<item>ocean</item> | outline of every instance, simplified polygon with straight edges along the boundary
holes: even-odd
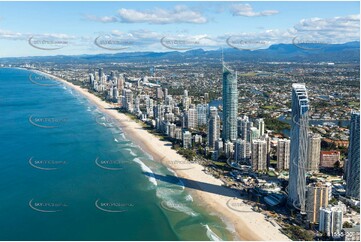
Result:
[[[26,70],[7,68],[0,68],[0,136],[1,140],[0,157],[0,240],[228,240],[233,238],[220,218],[207,211],[194,200],[172,170],[155,161],[139,147],[125,137],[124,132],[84,97],[68,87],[55,81]],[[154,174],[172,177],[172,182],[158,180]]]

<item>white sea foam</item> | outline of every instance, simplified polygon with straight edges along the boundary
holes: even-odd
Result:
[[[193,198],[189,193],[185,198],[186,201],[193,202]]]
[[[134,158],[133,161],[140,165],[142,170],[143,171],[149,173],[149,174],[148,178],[150,182],[154,184],[156,186],[158,185],[154,175],[153,171],[147,166],[138,158]]]
[[[174,176],[177,176],[176,172],[170,168],[167,167],[167,170],[171,172]]]
[[[202,226],[205,226],[207,230],[206,233],[208,238],[213,241],[222,241],[222,239],[217,236],[218,235],[214,233],[207,224]]]
[[[177,211],[188,215],[194,217],[198,216],[198,214],[191,209],[191,208],[186,205],[191,203],[178,198],[182,196],[180,196],[178,190],[173,189],[164,187],[159,187],[158,185],[156,193],[157,197],[161,199],[162,201],[161,205],[164,209],[175,212]]]
[[[118,143],[119,141],[115,138],[114,137],[114,141]]]
[[[128,152],[133,156],[137,156],[132,149],[128,148],[124,150],[130,151]]]
[[[121,139],[123,140],[127,140],[123,132],[122,134],[120,134]]]

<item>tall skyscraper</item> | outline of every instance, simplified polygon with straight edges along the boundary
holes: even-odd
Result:
[[[197,109],[193,108],[191,108],[186,112],[187,120],[187,128],[192,129],[197,128],[198,122],[197,113]]]
[[[129,112],[133,112],[134,103],[133,102],[133,94],[131,90],[129,89],[123,89],[122,98],[122,107],[128,111]]]
[[[215,143],[220,137],[220,118],[218,114],[218,111],[216,107],[210,107],[210,114],[208,122],[208,146],[213,149],[215,148]]]
[[[197,114],[198,122],[198,126],[206,125],[207,123],[207,119],[208,105],[206,104],[198,104],[196,108],[197,108]]]
[[[331,207],[329,206],[324,208],[320,208],[319,230],[320,231],[324,233],[328,236],[335,237],[340,237],[342,228],[343,211],[342,210],[339,206]]]
[[[315,133],[309,132],[308,141],[308,151],[307,168],[306,172],[317,172],[319,169],[320,160],[321,144],[321,137],[320,135]]]
[[[241,163],[239,162],[244,162],[248,163],[250,159],[251,150],[250,143],[246,141],[238,138],[235,144],[235,149],[234,158],[236,162]]]
[[[309,103],[308,96],[305,84],[298,84],[296,83],[292,85],[292,105],[291,132],[290,162],[289,182],[288,189],[288,202],[303,213],[305,212],[306,174],[306,169],[308,153],[308,134],[309,130],[308,125],[308,119]]]
[[[222,137],[224,141],[235,141],[237,138],[237,125],[238,103],[237,77],[237,72],[234,71],[225,66],[225,65],[222,59],[223,73],[223,91],[222,95],[223,103],[223,121],[222,119],[223,124]]]
[[[125,83],[125,79],[124,74],[119,74],[117,81],[118,92],[119,90],[120,94],[124,88]]]
[[[248,120],[248,116],[243,116],[245,117],[238,117],[237,120],[238,136],[240,138],[243,140],[246,140],[247,132],[247,126]]]
[[[93,74],[91,72],[89,75],[89,82],[90,86],[93,86],[94,84],[95,79]]]
[[[280,139],[278,140],[277,151],[277,169],[280,170],[287,170],[289,169],[290,157],[290,140],[284,139]]]
[[[157,87],[156,90],[156,98],[159,99],[163,99],[164,95],[161,87]]]
[[[307,209],[307,219],[312,223],[318,223],[319,221],[319,215],[320,207],[327,207],[328,205],[329,198],[330,184],[314,183],[307,186],[306,211]]]
[[[260,171],[267,170],[267,142],[264,140],[257,139],[252,141],[251,155],[252,165],[252,169],[256,171]]]
[[[346,195],[353,198],[360,199],[360,112],[352,112],[351,115],[350,129],[350,133],[348,155],[348,159],[346,165],[346,170],[345,174],[346,178]]]
[[[182,134],[183,148],[187,149],[192,147],[192,134],[188,131],[184,131]]]
[[[98,75],[99,81],[102,80],[103,74],[104,76],[103,68],[99,68],[98,71]]]
[[[249,131],[250,139],[251,144],[252,142],[252,141],[260,138],[259,131],[256,127],[250,127]]]
[[[168,95],[168,88],[164,88],[163,94],[164,92],[164,97],[165,99]]]
[[[262,136],[264,135],[265,131],[265,126],[264,119],[260,118],[255,120],[257,121],[255,122],[257,126],[257,128],[259,131],[259,135]]]

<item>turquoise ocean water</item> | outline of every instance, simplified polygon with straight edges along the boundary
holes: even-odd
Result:
[[[85,98],[68,87],[51,80],[46,80],[34,73],[24,70],[5,68],[0,70],[0,136],[1,142],[0,155],[0,240],[206,240],[231,239],[222,221],[199,206],[188,193],[173,171],[154,161],[137,146],[126,138],[121,129],[116,126]],[[171,177],[171,182],[157,179],[153,174]]]

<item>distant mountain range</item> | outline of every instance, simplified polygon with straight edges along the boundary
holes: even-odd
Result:
[[[318,48],[311,45],[303,44],[301,47],[293,44],[277,44],[269,46],[267,49],[249,50],[242,50],[234,48],[228,48],[224,49],[225,61],[265,62],[263,61],[286,62],[340,62],[355,63],[360,62],[360,41],[355,41],[342,44],[327,44]],[[194,49],[182,52],[178,51],[160,52],[128,52],[103,54],[64,56],[66,55],[48,56],[20,57],[16,58],[0,58],[0,63],[11,63],[38,62],[71,63],[97,63],[107,61],[112,61],[117,62],[121,61],[128,62],[160,62],[165,61],[169,63],[184,62],[215,61],[219,61],[221,56],[221,49],[213,50]]]

